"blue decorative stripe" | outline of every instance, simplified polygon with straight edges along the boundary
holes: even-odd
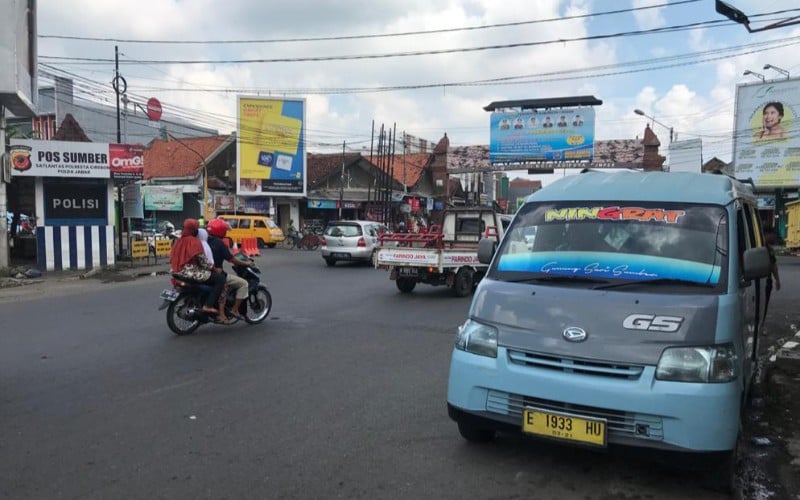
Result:
[[[40,270],[44,270],[47,268],[46,257],[46,243],[45,230],[36,230],[37,248],[37,265]]]
[[[78,256],[76,228],[75,226],[70,226],[68,229],[69,253],[69,266],[72,270],[78,268]]]
[[[65,234],[61,234],[65,228],[61,226],[51,226],[41,227],[37,232],[37,263],[41,268],[49,271],[71,269],[75,270],[109,265],[108,244],[113,244],[113,240],[109,242],[108,233],[110,226],[100,225],[102,226],[67,226]],[[83,237],[78,236],[79,227],[83,230]],[[84,245],[81,250],[78,245],[79,240]],[[97,230],[97,236],[93,237],[92,231]],[[48,255],[48,248],[52,250],[52,255]]]
[[[86,267],[93,267],[93,255],[92,232],[92,227],[84,227],[84,246],[86,258]],[[103,228],[101,226],[101,233],[104,234]]]
[[[61,227],[57,226],[53,228],[53,242],[54,264],[54,270],[63,270],[62,260],[61,237],[61,233],[60,228]]]
[[[107,257],[108,253],[107,252],[107,241],[105,227],[101,227],[99,231],[99,238],[100,260],[101,266],[108,266]]]

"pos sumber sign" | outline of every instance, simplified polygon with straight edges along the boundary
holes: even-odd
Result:
[[[113,178],[118,181],[124,182],[143,179],[144,146],[119,144],[29,140],[12,140],[10,151],[12,175],[17,176],[42,177],[97,178]]]

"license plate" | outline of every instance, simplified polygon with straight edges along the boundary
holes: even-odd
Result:
[[[401,276],[417,276],[418,272],[419,271],[415,268],[402,267],[398,268],[399,274]]]
[[[572,416],[572,415],[535,409],[524,409],[522,430],[527,433],[550,438],[604,447],[606,446],[606,421],[602,419],[594,419]]]
[[[160,299],[161,298],[168,301],[173,302],[176,300],[179,294],[177,291],[169,289],[163,289],[160,295]]]
[[[350,258],[350,254],[348,253],[340,253],[335,252],[331,253],[331,256],[338,258]]]

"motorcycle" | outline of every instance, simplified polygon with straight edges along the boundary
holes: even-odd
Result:
[[[164,300],[159,310],[167,309],[166,316],[167,324],[171,331],[177,335],[187,335],[192,333],[203,324],[210,323],[217,323],[215,315],[201,311],[202,307],[211,288],[206,285],[188,283],[173,277],[173,289],[163,289],[159,297]],[[252,264],[248,266],[234,266],[233,271],[248,282],[248,298],[242,302],[238,312],[247,324],[257,324],[263,322],[270,313],[272,306],[271,294],[260,278],[261,271],[256,265]],[[231,308],[235,299],[235,290],[228,290],[225,302],[225,311],[230,317]],[[238,321],[234,321],[225,325],[233,324]]]

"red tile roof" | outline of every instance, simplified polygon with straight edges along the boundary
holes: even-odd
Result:
[[[231,139],[231,135],[205,137],[187,138],[171,138],[167,141],[156,139],[144,151],[144,179],[192,177],[199,175],[202,168],[201,156],[209,161],[215,152],[224,144]]]
[[[53,137],[53,140],[77,142],[92,142],[90,140],[82,128],[73,116],[74,115],[67,113],[61,124]]]
[[[411,187],[417,183],[432,159],[432,155],[425,153],[417,153],[419,154],[395,155],[389,163],[388,167],[393,174],[394,179],[399,183]],[[307,158],[307,174],[309,186],[313,186],[321,180],[326,178],[342,167],[342,157],[341,153],[321,154],[308,153]],[[363,156],[359,153],[345,153],[345,162],[348,166],[357,162],[362,159],[369,163],[368,157]],[[380,159],[373,157],[376,169]],[[404,164],[405,166],[405,180],[404,177]],[[383,169],[387,168],[384,164]]]
[[[342,168],[342,154],[333,153],[329,154],[320,154],[308,153],[306,158],[307,164],[307,182],[309,186],[313,186],[320,181],[328,177],[335,171]],[[350,165],[357,162],[362,158],[360,153],[345,153],[344,160],[346,165]]]
[[[416,185],[425,170],[429,165],[432,159],[432,155],[425,153],[419,153],[417,154],[394,155],[388,167],[392,173],[395,180],[401,184],[410,187]]]

